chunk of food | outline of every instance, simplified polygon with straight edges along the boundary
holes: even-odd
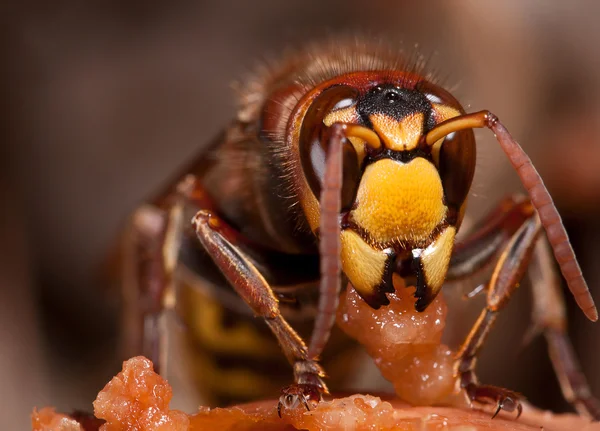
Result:
[[[37,411],[35,408],[32,417],[32,431],[84,431],[84,429],[80,423],[73,418],[63,414],[58,413],[52,408],[47,407]]]
[[[285,413],[281,419],[276,414],[274,400],[223,409],[203,409],[196,415],[192,416],[190,430],[249,431],[291,431],[296,430],[319,431],[373,431],[377,430],[388,431],[528,431],[564,431],[568,430],[591,431],[600,431],[600,424],[594,424],[575,415],[554,415],[548,412],[541,412],[527,406],[519,422],[504,414],[492,420],[489,413],[475,410],[444,407],[414,407],[398,400],[385,401],[378,397],[367,395],[354,395],[349,397],[322,402],[314,409],[310,411],[300,408]]]
[[[385,378],[393,384],[397,395],[402,399],[414,405],[448,404],[465,405],[462,397],[454,393],[453,360],[452,350],[440,343],[447,313],[445,302],[439,295],[424,312],[417,312],[414,307],[414,288],[405,288],[399,280],[395,280],[396,293],[387,294],[390,301],[388,306],[375,310],[368,306],[351,286],[341,295],[337,318],[338,324],[347,334],[356,339],[363,345]]]
[[[354,395],[322,402],[308,412],[302,405],[295,409],[286,409],[279,418],[276,411],[277,400],[271,400],[227,408],[214,408],[201,407],[197,413],[189,416],[179,411],[168,409],[173,392],[167,381],[154,372],[150,361],[139,356],[124,363],[123,370],[106,385],[94,403],[96,417],[104,420],[93,419],[80,414],[69,416],[57,413],[51,407],[33,412],[31,428],[35,431],[194,431],[291,431],[295,430],[324,431],[400,430],[405,431],[481,431],[485,430],[538,431],[542,428],[546,431],[600,431],[600,424],[594,424],[575,415],[555,415],[538,411],[527,406],[519,422],[504,413],[492,421],[490,412],[446,407],[415,407],[398,400],[385,400],[371,395]]]
[[[136,357],[124,362],[122,371],[110,381],[98,395],[97,399],[93,402],[95,416],[107,422],[100,427],[100,431],[123,431],[127,430],[144,431],[185,431],[189,429],[189,417],[184,413],[177,410],[169,410],[169,406],[172,396],[172,389],[166,380],[154,372],[152,362],[144,357]]]
[[[76,412],[70,415],[58,413],[52,408],[46,407],[39,411],[35,410],[32,415],[32,429],[35,431],[97,431],[104,422],[103,420],[97,418],[92,415],[80,412]]]

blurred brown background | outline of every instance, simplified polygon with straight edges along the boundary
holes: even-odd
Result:
[[[330,34],[357,32],[382,36],[409,49],[416,43],[468,110],[492,109],[504,122],[533,158],[564,216],[589,285],[600,300],[600,227],[600,102],[599,2],[592,1],[423,2],[387,0],[356,1],[280,0],[159,3],[136,1],[107,2],[66,0],[61,2],[25,2],[3,5],[0,46],[6,49],[2,71],[2,138],[0,150],[0,368],[0,422],[3,429],[27,429],[32,406],[52,405],[64,410],[89,409],[95,394],[120,367],[116,352],[118,304],[116,292],[109,290],[100,276],[103,260],[127,214],[183,162],[204,146],[235,113],[230,83],[244,74],[261,56],[278,54],[285,47]],[[563,410],[569,408],[563,403],[541,339],[521,350],[521,337],[529,322],[529,291],[521,289],[496,327],[480,368],[481,380],[517,389],[541,407]],[[502,195],[519,190],[519,184],[490,133],[478,132],[480,145],[477,179],[472,191],[470,214],[474,219],[493,206]],[[600,396],[600,326],[586,322],[568,297],[572,337],[596,394]]]

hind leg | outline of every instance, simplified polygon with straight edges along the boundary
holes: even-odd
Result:
[[[560,384],[565,399],[575,407],[579,414],[600,421],[600,403],[592,394],[586,379],[580,368],[579,363],[567,333],[566,312],[559,279],[553,265],[552,254],[546,241],[543,237],[536,245],[532,262],[530,275],[533,294],[533,319],[532,328],[527,336],[527,340],[542,332],[548,344],[549,355]]]

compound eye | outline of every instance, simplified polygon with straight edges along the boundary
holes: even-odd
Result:
[[[455,97],[447,91],[436,85],[426,81],[421,81],[416,87],[432,105],[432,123],[429,128],[431,128],[440,123],[454,116],[464,113],[464,110]]]
[[[302,167],[308,183],[314,195],[319,199],[325,170],[325,159],[327,152],[327,127],[331,119],[331,114],[349,108],[356,103],[359,93],[357,89],[349,86],[339,85],[325,90],[312,102],[306,113],[301,126],[299,141],[299,148]],[[343,206],[352,205],[359,177],[358,157],[354,148],[350,142],[345,142],[343,150],[343,171],[344,178],[342,194]]]
[[[449,134],[437,147],[438,155],[438,166],[444,189],[447,205],[459,209],[467,198],[474,175],[476,148],[473,131],[469,129]],[[438,86],[424,81],[418,84],[417,89],[422,92],[432,105],[432,112],[430,129],[444,121],[465,113],[461,105],[450,93]],[[435,157],[435,146],[432,151]]]
[[[351,97],[350,97],[342,99],[333,106],[332,111],[336,111],[344,109],[349,107],[356,103],[356,102],[355,98]]]

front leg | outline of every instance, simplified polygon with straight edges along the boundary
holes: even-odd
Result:
[[[465,341],[457,353],[457,359],[455,365],[455,374],[458,378],[457,383],[465,393],[469,400],[483,404],[496,404],[495,417],[501,409],[509,412],[516,411],[520,416],[522,409],[519,395],[508,390],[480,384],[475,374],[475,368],[478,354],[488,335],[499,311],[506,305],[511,295],[517,288],[531,259],[536,241],[538,237],[542,226],[537,215],[533,214],[523,224],[512,237],[499,258],[489,284],[486,305]]]
[[[236,245],[239,241],[239,233],[211,211],[201,210],[196,215],[193,220],[197,235],[204,248],[238,294],[252,309],[256,315],[262,317],[275,335],[287,358],[294,368],[294,385],[283,389],[278,408],[279,413],[282,407],[293,408],[300,402],[309,410],[309,402],[319,402],[322,394],[328,393],[328,389],[322,379],[325,374],[317,360],[309,357],[306,344],[281,315],[278,302],[271,287],[253,264]]]

